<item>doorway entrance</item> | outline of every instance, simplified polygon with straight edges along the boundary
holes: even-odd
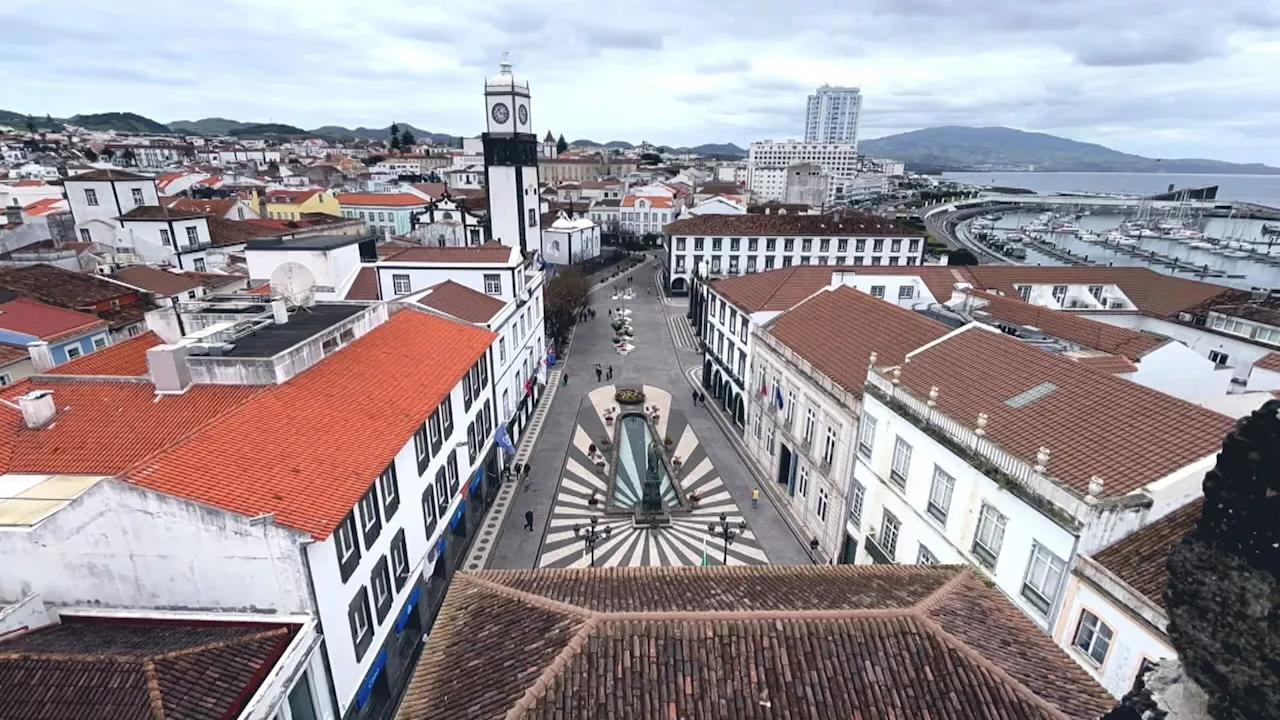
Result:
[[[777,480],[778,484],[788,486],[788,495],[794,495],[795,458],[789,447],[785,444],[780,444],[778,473],[777,474]]]

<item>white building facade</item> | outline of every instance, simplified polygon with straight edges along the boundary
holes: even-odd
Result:
[[[862,103],[860,88],[832,86],[824,84],[808,97],[807,102],[805,137],[805,142],[836,143],[849,143],[856,149],[860,114]]]
[[[814,142],[791,140],[777,142],[768,140],[750,143],[748,153],[747,188],[764,200],[782,201],[786,195],[788,167],[801,164],[817,164],[830,178],[851,178],[857,175],[858,161],[856,144],[844,142]]]
[[[120,226],[117,219],[140,206],[156,206],[160,204],[154,179],[120,170],[97,170],[68,178],[63,183],[65,194],[75,221],[77,240],[84,242],[95,242],[112,246],[116,245]]]
[[[557,265],[569,265],[581,263],[599,256],[601,249],[600,227],[592,220],[585,217],[570,219],[562,210],[555,221],[549,226],[542,229],[541,255],[544,262]]]

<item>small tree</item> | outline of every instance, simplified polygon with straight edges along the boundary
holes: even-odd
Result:
[[[135,166],[137,162],[136,153],[132,148],[126,148],[122,154],[122,160],[127,167]]]
[[[558,347],[566,340],[569,331],[577,321],[577,315],[589,305],[589,283],[581,271],[573,267],[561,268],[557,275],[545,286],[544,305],[546,331],[552,342]]]
[[[965,248],[961,248],[950,253],[948,259],[948,265],[955,266],[972,266],[980,264],[978,259],[973,252]]]
[[[393,149],[399,149],[401,146],[400,132],[397,124],[393,123],[390,127],[389,147]]]
[[[109,162],[113,161],[115,156],[115,152],[109,147],[107,147],[102,151],[101,156]]]
[[[83,152],[84,158],[89,162],[97,162],[99,158],[98,154],[90,147],[86,147]]]
[[[31,116],[27,116],[26,127],[29,133],[33,135],[37,134],[37,129],[34,120]]]
[[[408,128],[400,133],[400,142],[403,149],[407,150],[416,144],[416,139]]]
[[[557,153],[563,153],[568,150],[569,146],[562,133],[557,140],[556,147]]]

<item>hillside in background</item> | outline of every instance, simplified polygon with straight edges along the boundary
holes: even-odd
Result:
[[[859,154],[900,160],[914,170],[951,170],[1032,169],[1039,171],[1084,172],[1205,173],[1235,173],[1280,174],[1280,169],[1256,163],[1242,164],[1203,159],[1156,159],[1120,152],[1097,144],[1081,142],[1043,133],[1028,132],[1004,127],[973,127],[946,126],[923,129],[859,142]]]
[[[190,121],[175,121],[168,123],[168,127],[176,132],[214,136],[224,136],[229,135],[231,131],[248,127],[259,124],[239,121],[217,117]]]
[[[166,126],[149,118],[131,112],[108,112],[110,113],[78,114],[68,118],[66,122],[91,130],[99,131],[106,130],[114,130],[126,132],[147,133],[168,133],[172,131]]]

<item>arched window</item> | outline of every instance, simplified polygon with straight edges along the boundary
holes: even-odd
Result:
[[[560,240],[552,240],[552,250],[555,252],[559,252],[561,248],[560,247]]]

